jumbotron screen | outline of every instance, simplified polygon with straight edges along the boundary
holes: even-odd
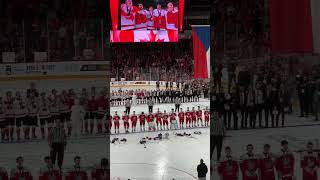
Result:
[[[178,32],[182,30],[183,11],[184,5],[184,0],[111,0],[110,5],[112,24],[112,31],[110,31],[110,42],[114,43],[117,42],[178,42]]]

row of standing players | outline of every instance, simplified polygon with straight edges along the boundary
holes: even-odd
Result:
[[[64,172],[53,164],[51,158],[48,156],[44,158],[45,165],[40,169],[38,179],[41,180],[63,180],[63,176],[65,180],[88,180],[89,176],[85,168],[82,167],[81,162],[81,158],[78,156],[74,157],[74,166],[69,169],[68,171]],[[0,167],[0,180],[20,180],[22,179],[27,180],[31,180],[35,179],[30,170],[24,164],[24,158],[20,156],[16,158],[16,167],[11,169],[10,174],[4,168]],[[106,180],[110,178],[110,169],[108,168],[109,164],[108,160],[105,158],[103,158],[100,164],[95,166],[90,172],[92,180]]]
[[[295,157],[294,153],[289,150],[287,141],[283,140],[281,143],[282,148],[279,154],[274,154],[271,152],[271,148],[269,144],[265,144],[261,155],[254,154],[254,148],[252,144],[247,144],[247,152],[241,156],[239,160],[232,156],[231,149],[229,146],[225,147],[225,155],[218,163],[218,172],[221,180],[235,180],[239,179],[239,168],[240,168],[243,180],[276,180],[276,173],[279,180],[293,180],[295,176],[297,179],[301,179],[297,177],[295,169]],[[302,180],[318,180],[317,171],[319,167],[320,161],[320,155],[316,153],[313,149],[313,143],[308,141],[306,151],[301,153],[300,162],[300,166],[302,169]]]
[[[109,108],[109,100],[106,94],[107,91],[103,91],[99,94],[94,92],[89,95],[84,89],[80,94],[70,93],[64,90],[60,94],[55,90],[54,90],[48,95],[43,91],[39,96],[36,92],[28,93],[25,97],[18,91],[14,97],[11,91],[7,92],[4,98],[0,97],[0,125],[2,141],[14,141],[14,130],[16,130],[17,139],[20,140],[21,130],[24,132],[24,139],[29,140],[31,133],[32,138],[37,138],[36,133],[36,128],[40,127],[41,135],[44,139],[46,134],[45,127],[47,127],[47,133],[51,130],[56,119],[60,119],[63,124],[65,123],[68,134],[70,137],[72,129],[71,114],[71,109],[74,104],[74,99],[79,99],[81,107],[82,105],[86,112],[84,119],[84,130],[86,134],[94,134],[94,124],[96,119],[97,133],[99,134],[103,134],[103,124],[106,132],[108,131],[107,122],[103,120]]]
[[[164,110],[162,113],[159,108],[156,113],[149,112],[149,114],[142,113],[138,115],[133,110],[133,114],[130,115],[130,111],[126,110],[121,118],[116,110],[115,114],[112,116],[110,116],[109,127],[111,132],[112,125],[112,121],[114,126],[114,132],[119,133],[120,124],[120,120],[123,120],[123,124],[124,126],[125,132],[129,132],[129,120],[131,120],[131,128],[132,132],[136,132],[136,128],[137,122],[139,119],[140,127],[140,131],[145,131],[145,125],[147,119],[148,129],[150,131],[163,130],[168,129],[166,130],[172,129],[176,129],[200,127],[200,122],[202,127],[205,126],[209,126],[210,115],[210,111],[207,106],[203,111],[199,105],[197,111],[193,106],[191,112],[188,106],[185,112],[181,107],[180,112],[176,113],[173,108],[169,114]],[[178,124],[177,118],[180,122]],[[205,123],[203,125],[203,118]],[[168,125],[170,120],[170,126]]]
[[[290,110],[290,99],[285,91],[281,88],[277,88],[273,86],[269,86],[266,88],[263,86],[258,84],[255,88],[250,87],[247,89],[240,87],[239,90],[233,90],[229,93],[211,93],[211,107],[219,112],[223,118],[225,124],[228,129],[232,128],[231,124],[233,124],[233,129],[239,129],[238,124],[239,117],[238,116],[238,112],[240,112],[240,122],[241,128],[248,128],[248,118],[249,120],[249,127],[254,128],[258,127],[261,128],[265,128],[272,127],[278,127],[280,124],[283,128],[285,124],[285,116],[286,112]],[[263,111],[264,113],[264,119],[263,116]],[[233,122],[231,121],[233,118]]]

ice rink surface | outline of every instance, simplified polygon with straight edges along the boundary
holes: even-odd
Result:
[[[202,157],[210,170],[210,164],[209,155],[210,135],[210,131],[209,127],[190,129],[175,130],[152,132],[139,132],[140,128],[137,126],[137,133],[123,134],[124,131],[122,121],[120,121],[120,135],[111,134],[110,141],[114,138],[127,138],[127,143],[116,143],[110,145],[111,179],[114,180],[126,180],[130,178],[130,180],[193,180],[197,179],[197,166]],[[199,102],[182,103],[181,107],[185,111],[189,106],[190,110],[195,106],[196,110],[199,105],[203,110],[207,105],[209,108],[209,101],[201,98]],[[143,144],[138,143],[142,137],[155,137],[160,133],[165,134],[167,131],[169,134],[169,139],[164,139],[160,141],[147,141],[145,149]],[[174,104],[155,104],[153,109],[154,113],[159,108],[162,113],[165,109],[169,113],[174,106]],[[131,114],[134,110],[138,115],[142,112],[148,112],[148,105],[138,105],[131,108]],[[112,116],[116,110],[122,116],[125,107],[111,107],[111,114]],[[175,133],[184,133],[184,132],[192,134],[189,138],[185,136],[181,137],[175,136]],[[194,134],[195,131],[201,131],[201,135]],[[209,171],[207,176],[209,179]]]

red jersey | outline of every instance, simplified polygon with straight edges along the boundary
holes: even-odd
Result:
[[[259,158],[256,156],[252,154],[253,155],[244,154],[241,158],[240,167],[242,172],[243,180],[258,180],[258,173],[257,173],[259,165]]]
[[[113,121],[115,122],[119,122],[120,118],[120,116],[116,115],[113,116]]]
[[[319,166],[319,161],[316,153],[313,152],[309,153],[307,152],[303,154],[301,158],[301,167],[303,170],[303,180],[317,180],[317,169]]]
[[[192,112],[188,111],[185,113],[186,119],[191,119],[191,113]]]
[[[16,168],[12,170],[11,171],[10,180],[18,180],[22,179],[27,180],[33,180],[33,178],[29,170],[25,169],[26,168],[18,169],[20,168]]]
[[[91,173],[91,175],[93,180],[110,180],[110,170],[108,169],[104,169],[100,168],[98,169],[94,169]]]
[[[283,150],[276,160],[276,167],[277,171],[281,173],[282,175],[282,177],[292,177],[294,173],[294,165],[295,159],[293,153],[289,152],[283,152]]]
[[[170,112],[170,121],[175,120],[176,120],[176,113],[172,112],[171,114]]]
[[[162,113],[161,112],[157,112],[155,115],[155,117],[157,121],[161,120],[162,117]]]
[[[51,171],[43,172],[41,175],[40,173],[39,180],[62,180],[62,176],[60,172],[57,170],[53,171]]]
[[[140,116],[139,114],[139,120],[141,121],[145,121],[146,117],[146,115],[145,114],[141,114]]]
[[[138,121],[137,120],[137,115],[132,115],[131,117],[131,121],[134,122]]]
[[[208,119],[209,119],[210,113],[207,109],[204,113],[205,118]]]
[[[236,180],[238,179],[238,175],[239,169],[238,163],[237,161],[232,159],[232,157],[224,157],[222,161],[219,162],[218,169],[218,173],[222,176],[223,180]]]
[[[183,112],[179,112],[178,115],[180,120],[183,120],[185,115],[185,113]]]
[[[168,121],[168,117],[169,118],[168,114],[163,114],[163,119],[164,121]]]
[[[275,156],[273,154],[269,153],[263,153],[260,158],[259,169],[260,167],[261,175],[261,180],[275,180],[275,171],[274,173],[275,165]]]
[[[65,180],[88,180],[88,177],[86,171],[80,168],[75,169],[74,167],[74,169],[68,172],[66,176]]]
[[[196,112],[197,117],[202,117],[202,110],[199,110],[197,111]]]
[[[129,115],[124,115],[122,118],[122,119],[124,122],[128,122],[129,120]]]
[[[152,122],[154,118],[155,117],[151,114],[150,113],[147,117],[148,122]]]
[[[194,120],[197,116],[196,111],[192,111],[191,114],[191,115]]]
[[[6,169],[4,169],[0,167],[0,179],[3,180],[8,180],[9,179],[8,174],[5,170]]]

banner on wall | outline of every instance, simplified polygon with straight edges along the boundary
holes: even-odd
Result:
[[[39,63],[5,64],[0,64],[0,77],[16,76],[35,75],[102,75],[107,73],[108,67],[108,62],[106,61],[96,62],[98,61],[89,62],[91,61],[84,61],[82,62],[47,62]]]

